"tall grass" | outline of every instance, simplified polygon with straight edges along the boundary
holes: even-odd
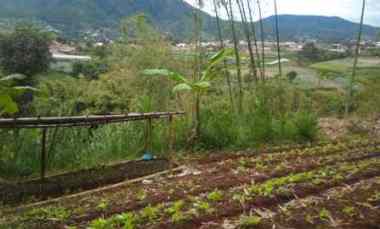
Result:
[[[144,132],[145,124],[142,122],[133,122],[128,123],[116,124],[92,128],[50,129],[48,135],[48,171],[54,172],[84,168],[90,168],[120,160],[135,159],[142,156],[144,147]],[[40,130],[35,130],[27,129],[25,130],[18,130],[4,131],[0,132],[1,140],[0,173],[4,176],[26,176],[35,175],[39,172],[40,164]],[[159,123],[155,123],[155,129],[152,142],[154,151],[158,156],[166,151],[168,146],[166,134],[167,130]]]

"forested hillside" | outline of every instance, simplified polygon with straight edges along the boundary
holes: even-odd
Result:
[[[29,21],[32,19],[49,25],[58,30],[67,37],[79,37],[87,32],[91,33],[100,31],[109,37],[117,37],[119,30],[119,23],[122,18],[141,13],[145,14],[155,27],[164,34],[169,34],[170,36],[180,40],[192,38],[194,14],[197,10],[187,3],[181,0],[66,0],[2,0],[0,11],[0,19],[11,19],[16,20],[24,19]],[[341,18],[335,17],[309,16],[280,15],[280,31],[282,40],[289,40],[313,38],[328,41],[338,41],[355,39],[354,35],[357,30],[359,25]],[[202,19],[203,33],[203,39],[211,39],[216,37],[217,32],[215,19],[202,11],[200,13]],[[269,17],[263,20],[267,38],[274,38],[274,17]],[[379,29],[371,26],[364,26],[364,36],[368,39],[373,39],[379,31]],[[222,27],[229,27],[228,23],[222,22]],[[239,19],[239,15],[235,15],[235,19]]]

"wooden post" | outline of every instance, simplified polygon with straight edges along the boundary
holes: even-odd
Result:
[[[44,181],[46,173],[46,144],[47,132],[47,128],[43,128],[42,131],[41,149],[41,181]]]
[[[171,114],[169,117],[169,132],[168,141],[169,149],[169,153],[173,153],[172,152],[174,149],[175,138],[174,129],[174,124],[173,117]]]
[[[153,131],[152,120],[150,117],[148,120],[148,128],[149,132],[148,130],[149,136],[149,147],[148,149],[150,153],[153,153]]]
[[[152,120],[150,117],[148,120],[147,118],[145,129],[145,144],[144,151],[152,153],[151,150],[152,152]]]

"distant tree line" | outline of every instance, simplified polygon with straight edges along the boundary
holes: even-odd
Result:
[[[317,47],[314,43],[311,42],[304,45],[301,51],[299,51],[298,56],[300,60],[314,63],[317,62],[326,61],[335,59],[344,58],[350,56],[350,52],[349,51],[343,52],[334,52],[327,50],[322,49]]]

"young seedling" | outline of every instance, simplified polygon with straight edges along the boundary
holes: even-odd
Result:
[[[185,207],[185,203],[183,200],[179,200],[179,201],[174,202],[172,206],[170,208],[166,209],[166,214],[167,212],[170,216],[173,223],[178,223],[183,221],[187,219],[188,218],[183,211],[184,205]]]
[[[105,211],[109,206],[109,204],[107,200],[103,200],[97,205],[96,209],[101,211]]]
[[[222,200],[223,198],[223,193],[221,191],[217,190],[216,190],[212,192],[207,195],[207,199],[214,202],[218,202]]]
[[[356,210],[355,208],[351,206],[352,207],[346,207],[341,211],[348,216],[352,217],[356,215]]]
[[[242,215],[239,220],[239,224],[240,228],[246,229],[253,228],[255,226],[259,225],[261,223],[262,219],[261,217],[253,215]]]
[[[331,214],[327,209],[323,208],[319,213],[319,218],[324,221],[329,221],[331,217]]]

